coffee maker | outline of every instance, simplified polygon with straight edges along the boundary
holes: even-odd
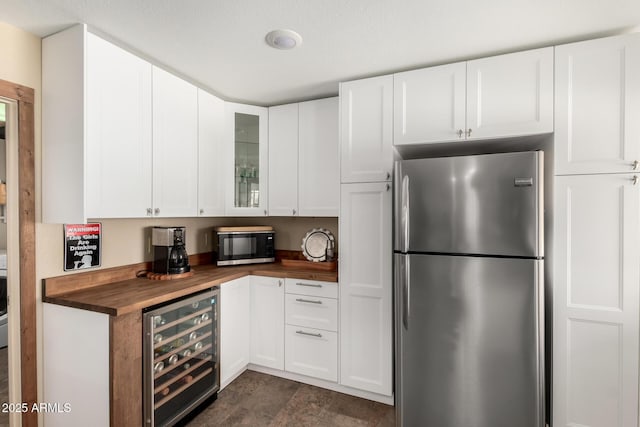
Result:
[[[185,227],[158,227],[153,227],[152,234],[152,243],[154,251],[153,265],[152,269],[154,273],[163,274],[177,274],[189,272],[190,268],[187,253],[185,247]]]

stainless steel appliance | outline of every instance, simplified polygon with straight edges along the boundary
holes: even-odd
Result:
[[[274,262],[275,260],[275,233],[272,226],[240,226],[238,227],[218,227],[214,228],[214,252],[213,256],[218,266]]]
[[[143,348],[144,402],[145,426],[170,426],[174,424],[207,399],[214,396],[219,389],[220,372],[219,367],[219,290],[215,288],[172,303],[145,311],[143,315],[144,344]]]
[[[540,151],[399,161],[395,163],[394,238],[394,272],[396,340],[396,400],[397,426],[478,427],[540,427],[544,425],[544,347],[543,226],[543,155]]]
[[[176,274],[190,272],[190,267],[188,257],[185,247],[186,230],[185,227],[153,227],[152,234],[152,243],[154,250],[153,266],[152,268],[154,273],[165,274]]]

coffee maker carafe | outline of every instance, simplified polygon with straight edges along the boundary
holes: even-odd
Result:
[[[152,244],[154,248],[153,272],[160,274],[177,274],[189,272],[190,268],[187,253],[185,247],[185,227],[154,227],[152,233]]]

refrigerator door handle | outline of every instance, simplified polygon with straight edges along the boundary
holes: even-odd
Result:
[[[403,261],[403,267],[402,271],[403,275],[402,279],[403,299],[403,323],[405,330],[408,330],[410,311],[410,257],[406,255],[402,257]]]
[[[407,253],[409,249],[409,213],[410,209],[409,200],[409,175],[404,175],[402,179],[401,212],[401,217],[403,237],[402,246],[401,250],[405,253]]]

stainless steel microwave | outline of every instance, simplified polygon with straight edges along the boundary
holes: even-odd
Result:
[[[272,227],[266,226],[248,226],[246,227],[218,227],[214,228],[214,251],[213,258],[218,266],[234,265],[258,263],[266,263],[275,261],[275,233]]]

